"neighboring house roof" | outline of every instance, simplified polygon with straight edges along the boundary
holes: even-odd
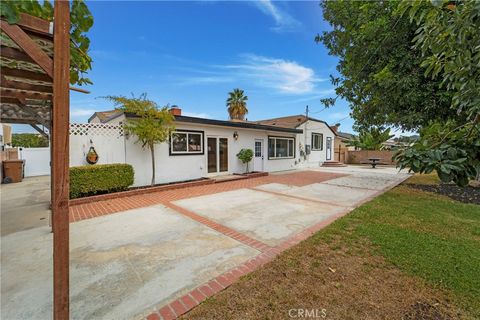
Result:
[[[276,118],[268,119],[257,121],[255,123],[263,125],[275,126],[287,128],[297,128],[308,120],[313,121],[324,123],[330,131],[335,134],[335,132],[326,122],[322,120],[309,117],[308,118],[304,115],[295,115]]]
[[[96,117],[98,117],[101,123],[106,122],[122,114],[124,112],[117,110],[113,109],[115,110],[111,110],[99,112],[95,112],[88,120],[88,122],[90,122]]]
[[[193,117],[185,116],[175,116],[175,121],[187,123],[192,123],[209,125],[224,126],[228,127],[241,128],[263,130],[280,132],[293,133],[301,133],[304,131],[294,128],[289,128],[264,125],[253,122],[219,120],[202,118]],[[134,118],[135,117],[139,117],[134,114],[126,113],[126,117]]]
[[[349,133],[342,132],[338,131],[337,134],[339,136],[345,139],[350,140],[354,139],[355,136],[353,134]]]

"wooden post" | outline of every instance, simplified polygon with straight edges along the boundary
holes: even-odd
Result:
[[[52,165],[52,201],[53,247],[53,275],[54,305],[53,316],[54,320],[65,320],[69,318],[69,80],[70,58],[70,24],[69,1],[54,0],[54,44],[53,85],[52,131],[51,135]]]

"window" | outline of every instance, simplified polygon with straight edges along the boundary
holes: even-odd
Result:
[[[170,141],[170,155],[182,155],[199,154],[203,154],[203,135],[204,135],[202,131],[180,131],[180,130],[172,133]]]
[[[269,137],[268,148],[268,153],[269,159],[279,159],[294,158],[295,154],[295,138],[279,137]]]
[[[255,157],[262,157],[262,142],[260,141],[255,141]]]
[[[323,150],[323,134],[317,133],[312,133],[312,143],[311,141],[312,146],[312,150]]]

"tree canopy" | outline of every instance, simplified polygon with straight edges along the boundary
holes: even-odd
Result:
[[[459,1],[381,1],[376,2],[352,1],[325,1],[321,3],[325,18],[333,28],[316,37],[316,41],[324,44],[332,55],[339,57],[338,71],[341,75],[332,78],[338,96],[346,99],[350,104],[357,129],[367,128],[371,126],[392,126],[408,130],[420,130],[420,138],[396,156],[400,168],[406,167],[415,172],[429,172],[436,170],[442,181],[464,185],[477,176],[480,170],[480,2],[471,0]],[[335,99],[327,98],[322,101],[328,106],[335,104]]]
[[[12,146],[15,147],[37,148],[40,147],[47,147],[49,146],[49,142],[48,138],[43,136],[39,134],[31,133],[13,133],[12,136]]]
[[[245,116],[248,112],[246,102],[249,98],[244,94],[244,90],[236,88],[231,92],[229,92],[229,96],[227,100],[226,105],[228,108],[228,112],[231,119],[244,120]]]
[[[373,127],[368,130],[361,130],[358,136],[355,136],[353,140],[349,144],[349,145],[365,150],[382,150],[385,145],[382,144],[394,136],[390,134],[390,129],[388,128],[384,130],[377,128]]]
[[[336,87],[337,95],[347,100],[350,104],[357,129],[388,125],[407,130],[415,130],[427,124],[433,119],[446,120],[455,113],[449,108],[452,94],[438,89],[440,81],[424,76],[424,69],[420,66],[422,55],[420,50],[412,49],[412,41],[417,27],[408,18],[399,14],[399,1],[322,1],[323,18],[330,23],[332,29],[317,36],[315,41],[324,43],[330,54],[339,58],[337,69],[339,76],[332,76],[332,82]],[[330,98],[322,100],[328,107],[334,103],[335,99]]]
[[[152,174],[151,185],[155,185],[155,144],[162,143],[168,140],[175,128],[174,123],[174,117],[168,109],[168,107],[159,108],[157,104],[153,101],[148,99],[145,93],[137,97],[128,98],[123,96],[107,96],[106,99],[112,101],[118,109],[126,113],[134,114],[137,117],[129,119],[123,124],[126,132],[134,135],[143,148],[147,148],[151,151],[152,169]]]
[[[93,24],[93,17],[87,6],[83,0],[71,0],[70,19],[71,19],[70,40],[70,51],[71,55],[70,78],[70,83],[79,85],[92,84],[91,80],[86,77],[85,73],[92,69],[92,60],[88,53],[90,41],[86,34]],[[54,13],[53,7],[50,1],[46,0],[41,3],[36,0],[17,0],[13,1],[0,1],[1,14],[8,22],[12,24],[18,21],[20,17],[19,13],[26,13],[49,21],[53,21]]]

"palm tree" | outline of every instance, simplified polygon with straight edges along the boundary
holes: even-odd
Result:
[[[236,87],[232,92],[228,92],[229,96],[226,102],[226,106],[228,107],[228,112],[231,120],[244,120],[246,115],[248,111],[246,104],[248,97],[244,95],[244,91]]]

